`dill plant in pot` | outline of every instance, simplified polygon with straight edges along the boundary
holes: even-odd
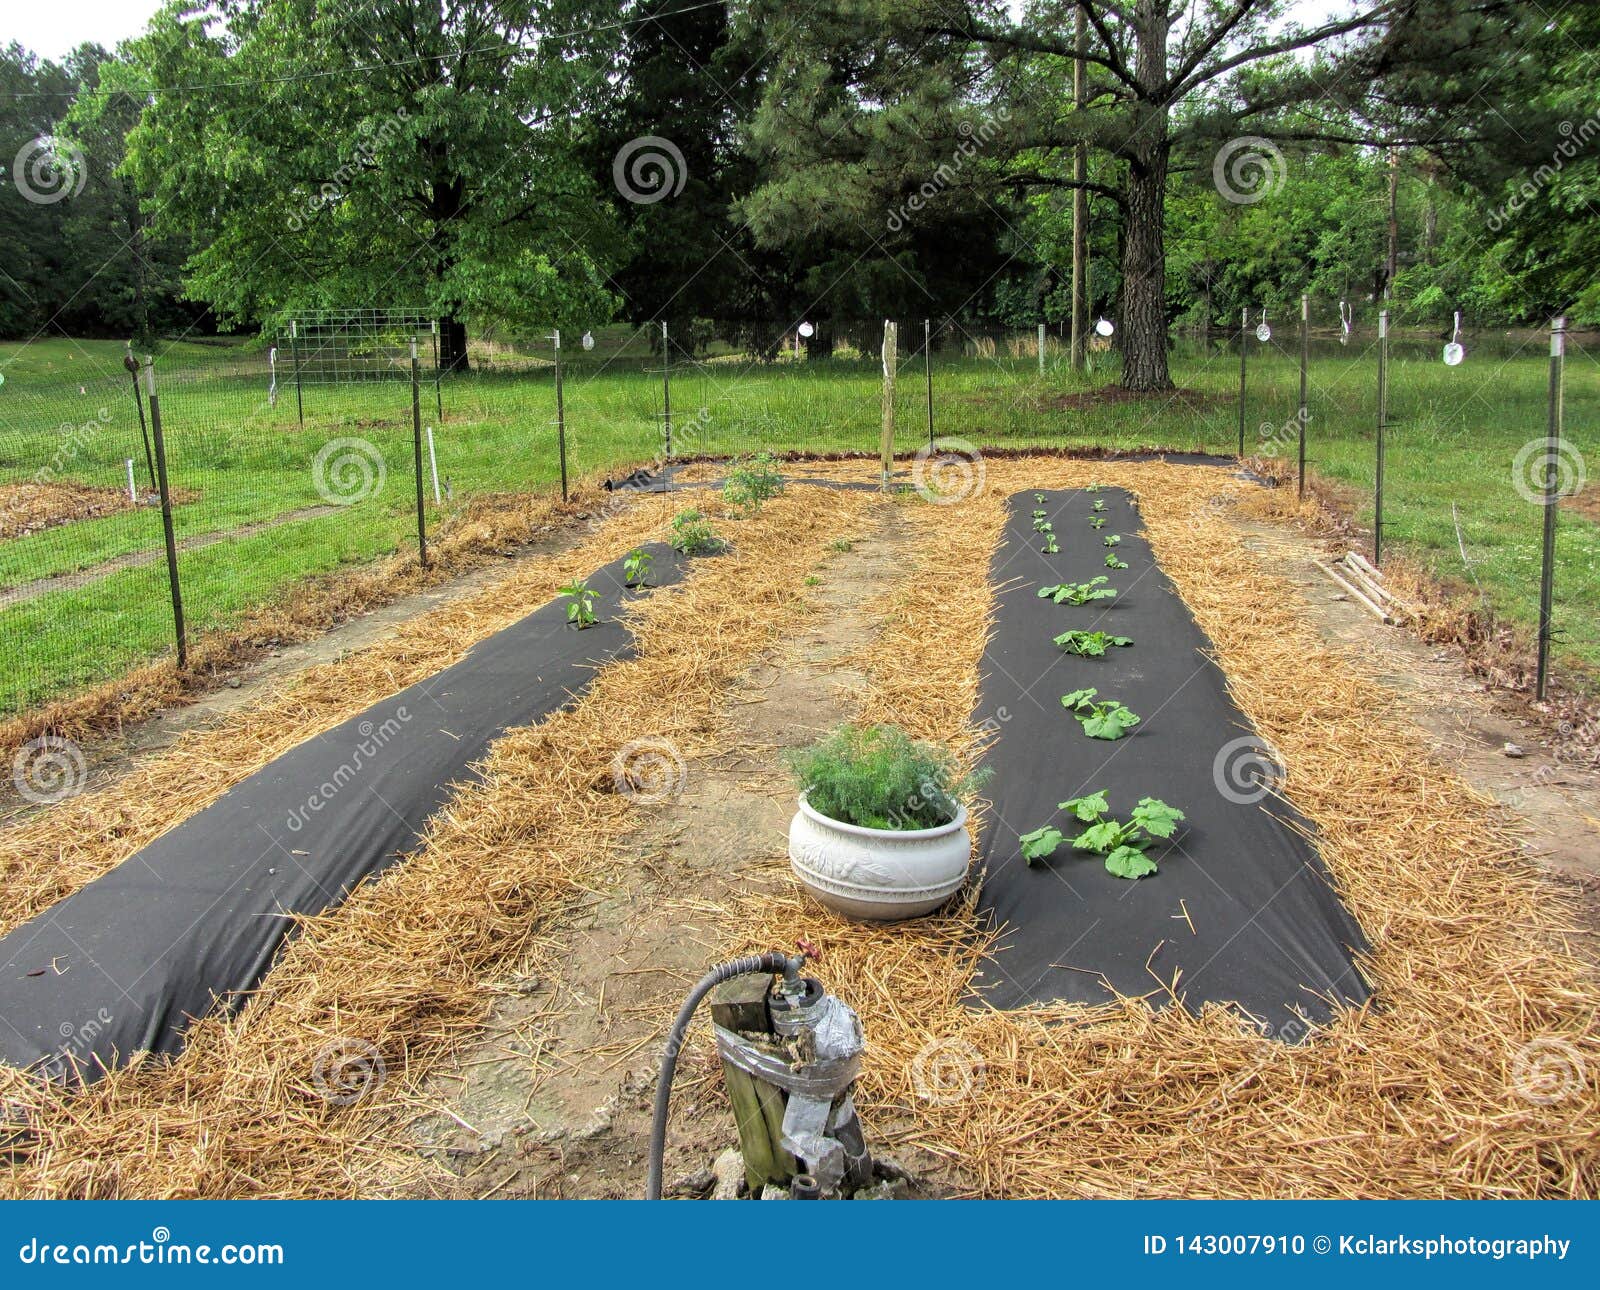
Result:
[[[801,794],[789,831],[789,855],[795,875],[809,893],[828,908],[852,918],[881,921],[915,917],[935,910],[963,886],[972,850],[965,800],[980,790],[983,776],[962,775],[951,756],[936,745],[915,741],[895,726],[845,726],[833,731],[817,743],[787,756]]]

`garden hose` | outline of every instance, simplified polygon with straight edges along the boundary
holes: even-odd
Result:
[[[711,969],[689,992],[675,1019],[668,1037],[655,1094],[648,1163],[647,1199],[661,1199],[665,1141],[668,1113],[677,1060],[687,1028],[700,1002],[716,986],[735,977],[754,974],[784,974],[786,980],[798,984],[798,973],[805,963],[804,955],[789,955],[775,951],[725,962]]]

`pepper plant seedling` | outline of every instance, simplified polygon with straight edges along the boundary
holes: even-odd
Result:
[[[1042,588],[1036,594],[1041,598],[1052,598],[1054,603],[1080,605],[1094,601],[1114,599],[1117,594],[1116,590],[1103,585],[1109,580],[1103,574],[1087,582],[1058,584]]]
[[[638,587],[647,585],[650,570],[653,563],[653,555],[641,548],[636,548],[625,557],[624,566],[625,582],[631,586]]]
[[[1102,631],[1091,631],[1069,630],[1054,638],[1054,644],[1069,654],[1085,657],[1103,657],[1109,647],[1124,647],[1133,644],[1131,638],[1112,635]]]
[[[1129,567],[1127,562],[1121,560],[1113,553],[1107,553],[1105,560],[1105,567],[1115,570],[1126,569]]]
[[[1106,816],[1109,809],[1106,791],[1102,790],[1057,805],[1086,827],[1072,842],[1073,848],[1102,855],[1107,871],[1120,878],[1135,879],[1157,872],[1157,864],[1145,853],[1155,840],[1170,840],[1185,817],[1183,812],[1149,796],[1140,799],[1126,824]],[[1054,826],[1046,826],[1019,837],[1023,856],[1030,866],[1053,855],[1066,836]]]
[[[569,599],[567,621],[581,630],[594,625],[598,620],[594,607],[597,592],[585,581],[580,580],[559,588],[559,595]]]
[[[1061,697],[1062,706],[1073,712],[1086,734],[1092,738],[1107,740],[1119,740],[1140,722],[1140,717],[1117,700],[1096,701],[1098,691],[1093,687],[1076,690]]]

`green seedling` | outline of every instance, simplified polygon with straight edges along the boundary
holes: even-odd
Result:
[[[1100,492],[1103,487],[1100,483],[1093,482],[1085,486],[1085,491],[1092,494]]]
[[[594,625],[598,620],[594,607],[597,592],[584,581],[580,580],[559,588],[559,594],[570,601],[567,608],[567,622],[580,630]]]
[[[1080,605],[1094,601],[1115,599],[1117,591],[1103,585],[1109,580],[1103,575],[1083,583],[1064,583],[1041,588],[1037,594],[1041,598],[1050,598],[1058,604]]]
[[[706,554],[718,550],[722,544],[711,525],[699,510],[689,508],[675,516],[671,523],[671,529],[668,539],[670,545],[681,554],[688,555]]]
[[[1034,500],[1038,503],[1043,503],[1046,499],[1046,495],[1042,492],[1036,492],[1034,495]]]
[[[840,553],[850,553],[853,549],[853,541],[849,539],[839,538],[830,543],[830,549],[835,552]]]
[[[1034,519],[1039,519],[1044,517],[1047,513],[1044,508],[1036,508],[1031,513]]]
[[[1114,700],[1096,701],[1098,691],[1094,688],[1083,688],[1062,696],[1062,706],[1073,712],[1088,737],[1106,740],[1122,739],[1132,728],[1140,723],[1140,717],[1120,702]]]
[[[1086,828],[1071,842],[1074,848],[1103,856],[1106,870],[1119,878],[1136,879],[1157,872],[1157,863],[1145,853],[1155,840],[1171,840],[1185,813],[1154,798],[1140,798],[1127,824],[1107,817],[1109,807],[1105,790],[1057,804]],[[1051,825],[1020,836],[1022,854],[1029,866],[1052,856],[1065,839],[1065,834]]]
[[[1103,545],[1109,548],[1114,547],[1120,544],[1121,539],[1120,535],[1113,534],[1104,536]]]
[[[1113,553],[1107,553],[1105,560],[1105,567],[1115,570],[1127,569],[1129,567],[1127,562],[1121,560]]]
[[[1103,499],[1096,499],[1092,504],[1092,510],[1096,512],[1104,511],[1105,507],[1105,503]]]
[[[1036,517],[1033,522],[1033,527],[1036,532],[1049,532],[1053,531],[1053,523],[1041,517]]]
[[[653,563],[653,555],[641,548],[636,548],[625,557],[624,566],[625,581],[629,586],[640,587],[647,585],[651,567]]]
[[[737,463],[729,472],[724,484],[723,495],[725,501],[739,510],[741,515],[749,515],[759,511],[763,502],[783,492],[784,484],[771,453],[761,453]]]
[[[1103,657],[1110,647],[1126,647],[1133,643],[1131,638],[1112,635],[1102,631],[1088,631],[1070,630],[1054,638],[1054,644],[1069,654],[1085,657]]]
[[[1060,549],[1056,537],[1052,532],[1044,534],[1045,542],[1042,552],[1048,555],[1058,554]]]
[[[1091,526],[1097,529],[1102,528],[1106,522],[1105,517],[1096,515],[1090,517],[1090,522]]]

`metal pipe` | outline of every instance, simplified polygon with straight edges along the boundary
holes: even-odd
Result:
[[[1552,325],[1549,385],[1549,403],[1541,501],[1544,509],[1543,520],[1536,698],[1543,702],[1547,693],[1550,645],[1553,632],[1553,586],[1559,495],[1559,470],[1564,418],[1564,399],[1563,384],[1566,319],[1558,316]]]

